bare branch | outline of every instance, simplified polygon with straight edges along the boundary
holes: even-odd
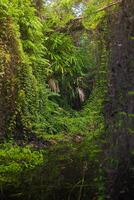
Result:
[[[118,1],[112,3],[107,5],[108,6],[104,6],[104,7],[97,10],[96,12],[98,12],[108,9],[108,8],[118,4],[122,3],[122,0],[118,0]]]

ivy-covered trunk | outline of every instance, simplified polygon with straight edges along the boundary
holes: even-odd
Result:
[[[107,155],[109,164],[107,173],[108,177],[108,193],[110,193],[110,199],[114,200],[119,199],[133,199],[134,197],[131,191],[133,189],[132,176],[132,163],[134,159],[132,155],[133,154],[134,140],[134,119],[133,121],[134,113],[134,62],[134,4],[133,0],[124,0],[116,12],[114,12],[112,16],[109,17],[109,27],[110,31],[109,44],[110,51],[109,70],[109,82],[108,97],[107,102],[105,106],[105,114],[106,124],[108,128],[107,131],[107,135],[110,147],[108,147],[108,153]]]
[[[5,20],[4,16],[0,21],[1,28],[0,35],[0,56],[1,60],[0,65],[0,135],[4,135],[6,131],[6,128],[10,120],[11,115],[15,112],[16,102],[17,82],[16,75],[16,71],[17,71],[15,66],[19,66],[19,57],[17,51],[17,42],[13,36],[13,26],[12,19],[8,17]]]
[[[21,139],[28,136],[29,132],[31,132],[36,123],[45,122],[44,117],[46,112],[47,96],[47,92],[45,80],[45,66],[47,65],[47,61],[43,57],[43,40],[42,25],[39,18],[36,15],[36,10],[29,1],[25,1],[21,4],[22,8],[19,7],[19,3],[15,4],[16,8],[9,2],[6,4],[0,4],[0,27],[1,25],[0,34],[0,136],[4,136],[13,137]],[[11,10],[13,7],[14,11],[11,15]],[[24,13],[26,18],[22,17]],[[32,35],[32,39],[30,38],[30,34]],[[26,8],[29,10],[28,14]],[[31,16],[28,15],[31,13]],[[19,9],[21,9],[21,13]]]

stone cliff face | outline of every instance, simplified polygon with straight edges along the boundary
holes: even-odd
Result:
[[[109,157],[117,162],[113,164],[110,160],[110,168],[108,173],[108,177],[110,184],[108,189],[111,195],[111,200],[122,199],[133,199],[134,197],[127,196],[131,189],[129,186],[130,181],[131,168],[133,160],[132,156],[131,156],[134,145],[134,88],[134,0],[123,0],[119,8],[109,19],[110,24],[109,28],[110,32],[109,43],[110,54],[109,67],[109,74],[108,97],[107,102],[105,106],[105,116],[109,143],[110,147],[108,151],[108,157]]]

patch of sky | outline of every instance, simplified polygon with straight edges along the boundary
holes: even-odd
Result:
[[[72,9],[74,14],[78,17],[82,15],[84,8],[84,4],[83,3],[79,3],[79,4],[73,6]]]

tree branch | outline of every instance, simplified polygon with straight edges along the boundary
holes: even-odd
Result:
[[[60,28],[56,28],[55,30],[61,32],[71,31],[71,32],[75,31],[79,31],[84,29],[84,27],[82,23],[82,20],[88,18],[88,16],[84,17],[85,16],[78,16],[80,17],[75,17],[77,18],[72,19],[68,22],[67,23],[65,26],[65,27]],[[122,0],[118,0],[118,1],[111,3],[97,10],[93,13],[91,13],[91,15],[102,11],[106,10],[111,7],[118,4],[122,3]]]
[[[122,3],[122,0],[118,0],[118,1],[112,3],[107,5],[108,6],[104,6],[104,7],[97,10],[96,12],[98,12],[108,9],[108,8],[118,4]]]

